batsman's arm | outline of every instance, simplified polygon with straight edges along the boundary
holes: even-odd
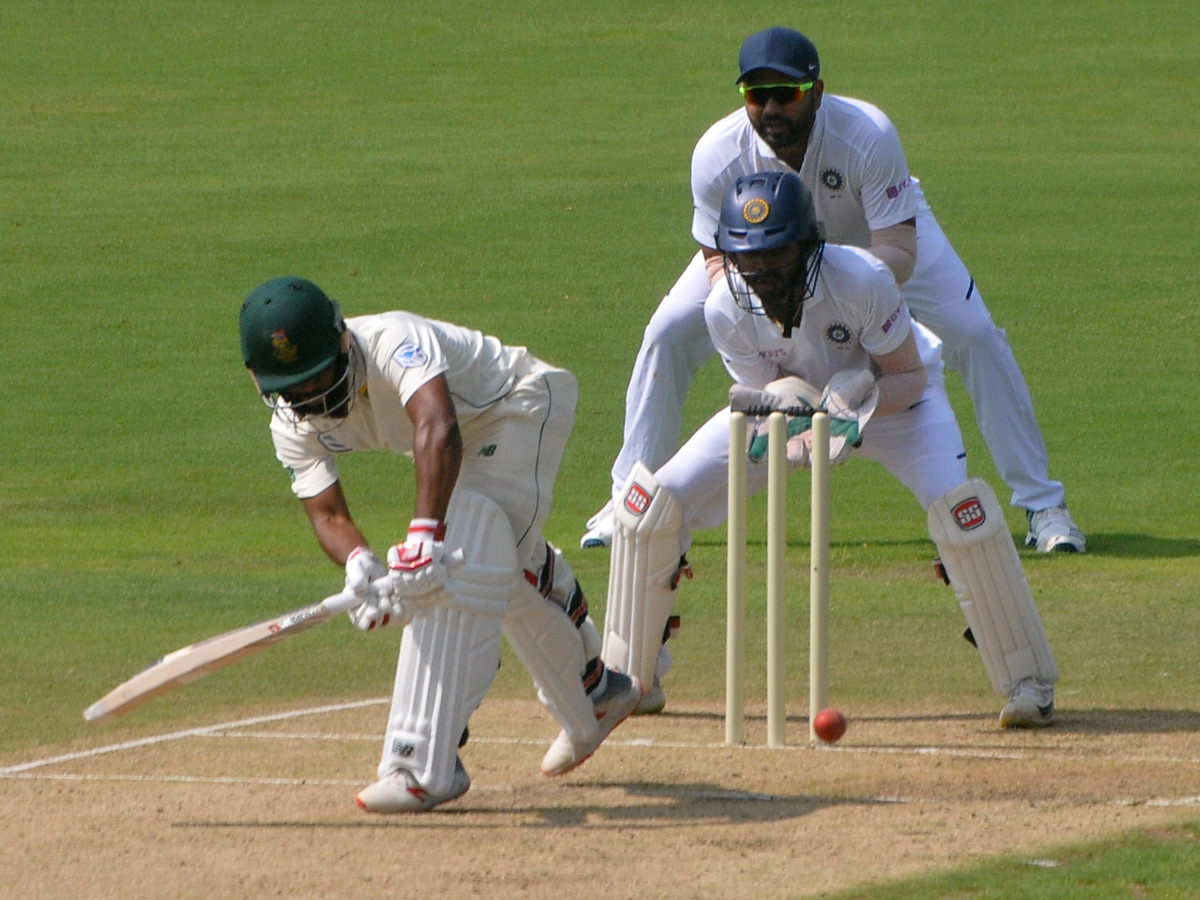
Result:
[[[445,376],[439,373],[415,391],[404,406],[414,427],[413,456],[416,479],[416,496],[414,517],[444,521],[450,498],[456,484],[462,461],[463,443],[456,413]]]
[[[340,482],[336,482],[319,494],[300,500],[309,518],[318,541],[328,556],[340,566],[344,566],[351,552],[358,546],[369,546],[365,538],[352,519]]]

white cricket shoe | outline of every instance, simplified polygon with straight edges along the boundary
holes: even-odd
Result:
[[[640,702],[634,711],[633,715],[638,716],[658,715],[665,709],[666,701],[665,695],[660,678],[656,675],[649,690],[643,695]]]
[[[613,539],[615,527],[614,520],[614,505],[611,499],[600,510],[587,520],[586,526],[587,530],[581,540],[581,549],[593,549],[611,546]]]
[[[637,681],[624,674],[608,669],[604,693],[592,699],[599,728],[595,734],[589,738],[576,742],[563,730],[547,751],[541,764],[541,773],[552,778],[564,774],[586,761],[617,726],[632,714],[641,699],[641,688]]]
[[[1054,713],[1054,686],[1033,678],[1024,678],[1010,692],[1009,699],[1000,713],[999,722],[1000,726],[1006,728],[1029,728],[1047,725],[1052,721]]]
[[[1065,506],[1057,506],[1037,511],[1027,511],[1028,532],[1025,539],[1026,546],[1035,546],[1038,553],[1063,552],[1085,552],[1086,540]]]
[[[399,769],[387,776],[362,790],[356,798],[357,805],[365,811],[384,814],[425,812],[465,794],[470,786],[471,780],[460,759],[456,759],[455,771],[449,791],[442,795],[433,795],[422,788],[410,771]]]

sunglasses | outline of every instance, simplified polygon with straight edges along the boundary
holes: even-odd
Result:
[[[807,93],[812,89],[814,82],[798,83],[770,84],[749,86],[744,84],[739,85],[739,89],[748,104],[757,107],[765,107],[769,101],[774,100],[778,105],[782,105],[803,100]]]

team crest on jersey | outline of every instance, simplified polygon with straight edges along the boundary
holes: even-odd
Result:
[[[820,179],[824,186],[831,192],[837,192],[842,190],[845,185],[845,179],[842,173],[836,169],[832,168],[828,168],[821,172]]]
[[[853,336],[853,332],[851,328],[841,323],[832,323],[827,328],[825,333],[828,340],[839,347],[843,347],[851,342]]]
[[[742,210],[745,221],[750,224],[758,224],[764,221],[770,215],[770,206],[768,202],[761,198],[753,198],[745,203]]]
[[[970,531],[984,524],[986,517],[982,504],[978,497],[971,497],[955,506],[952,511],[952,515],[961,530]]]
[[[342,443],[330,433],[325,433],[317,436],[317,441],[327,450],[334,453],[350,452],[351,448]]]
[[[399,347],[393,355],[393,361],[402,368],[412,368],[428,364],[428,355],[415,343],[407,342]]]
[[[294,364],[299,354],[299,350],[292,342],[284,330],[280,329],[273,333],[271,339],[273,355],[278,362],[284,365]]]

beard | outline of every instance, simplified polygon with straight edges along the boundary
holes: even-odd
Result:
[[[769,147],[779,155],[781,151],[796,147],[805,148],[815,122],[816,106],[806,101],[799,115],[790,116],[780,112],[768,114],[764,112],[750,120],[756,132]]]

